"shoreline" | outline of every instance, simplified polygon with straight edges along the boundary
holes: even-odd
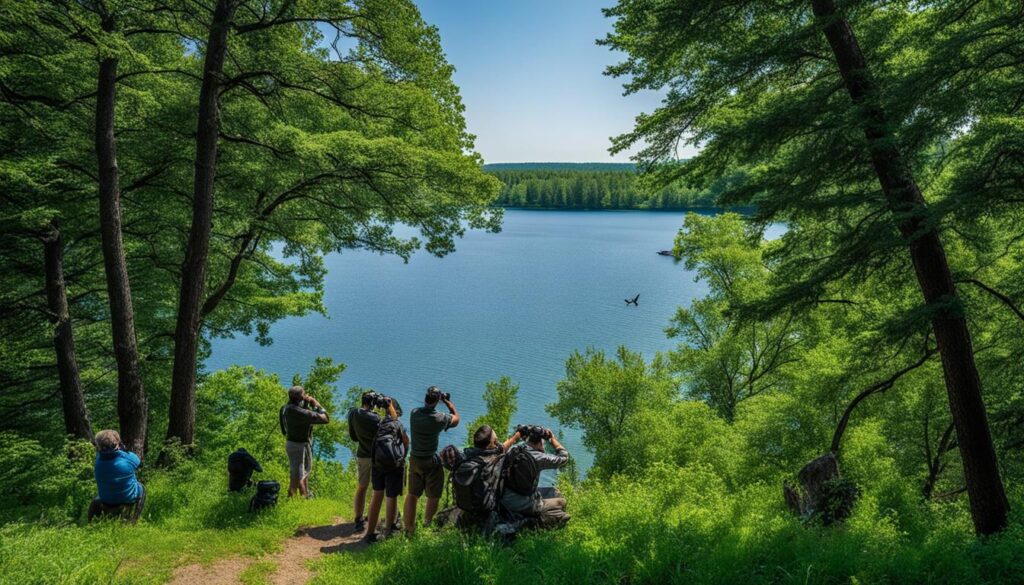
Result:
[[[491,208],[507,210],[528,211],[575,211],[598,212],[619,212],[623,211],[634,212],[655,212],[660,213],[698,211],[725,212],[734,212],[746,215],[757,208],[751,207],[731,207],[709,206],[692,206],[676,208],[662,208],[656,209],[634,208],[579,208],[557,207],[528,207],[495,205]]]

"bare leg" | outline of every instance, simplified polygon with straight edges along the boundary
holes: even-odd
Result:
[[[305,497],[309,495],[308,484],[308,475],[302,478],[300,482],[300,490],[301,494]]]
[[[381,505],[384,499],[384,490],[374,490],[372,494],[369,511],[367,526],[366,537],[369,537],[374,534],[379,518]]]
[[[354,503],[354,521],[357,521],[363,517],[365,506],[365,499],[368,486],[358,486],[355,494]]]
[[[385,516],[386,522],[386,527],[383,533],[386,535],[391,533],[397,516],[397,498],[386,498],[386,512]]]
[[[301,493],[301,480],[294,479],[290,479],[288,491],[288,497],[293,497],[297,493]]]
[[[403,514],[404,520],[404,528],[406,533],[410,536],[414,535],[416,527],[416,512],[418,497],[410,493],[406,495]]]
[[[436,513],[439,506],[439,498],[432,498],[428,497],[425,508],[424,519],[424,525],[429,526],[433,518]]]

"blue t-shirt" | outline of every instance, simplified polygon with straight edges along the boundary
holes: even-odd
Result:
[[[99,498],[105,504],[125,504],[135,502],[141,494],[141,487],[136,477],[136,471],[141,462],[138,456],[130,451],[117,451],[98,452],[95,462],[94,474],[97,484]]]

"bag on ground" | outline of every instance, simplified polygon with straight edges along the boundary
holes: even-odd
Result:
[[[256,492],[250,501],[249,511],[256,511],[276,505],[280,489],[280,485],[277,481],[271,480],[262,480],[256,483]]]
[[[440,460],[445,469],[450,472],[459,466],[463,460],[463,454],[460,449],[453,445],[447,445],[439,454]]]

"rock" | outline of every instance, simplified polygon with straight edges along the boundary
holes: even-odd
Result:
[[[841,477],[837,459],[834,454],[829,453],[811,461],[800,470],[797,478],[800,484],[795,486],[785,481],[783,488],[783,495],[788,507],[806,521],[820,520],[826,526],[846,519],[850,514],[859,495],[859,489],[850,481]]]

